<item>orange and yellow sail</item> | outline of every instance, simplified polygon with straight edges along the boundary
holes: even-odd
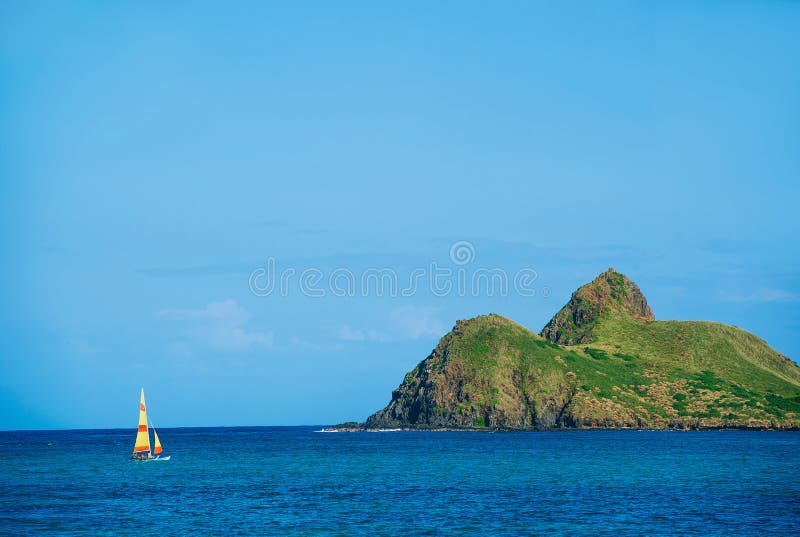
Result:
[[[134,449],[134,453],[145,452],[150,452],[150,443],[148,430],[145,400],[143,387],[142,387],[139,409],[139,416],[138,429]],[[160,447],[157,438],[156,439],[156,443],[160,450]]]
[[[154,427],[152,427],[153,431],[154,439],[154,446],[153,453],[157,455],[159,455],[163,450],[156,431]]]
[[[142,387],[139,408],[139,418],[137,434],[133,452],[134,454],[133,459],[141,459],[146,452],[146,459],[152,458],[149,433],[149,429],[153,429],[154,443],[152,450],[153,454],[158,455],[163,452],[162,446],[156,431],[152,424],[148,427],[149,422],[147,416],[144,392]],[[165,460],[170,458],[165,456]]]

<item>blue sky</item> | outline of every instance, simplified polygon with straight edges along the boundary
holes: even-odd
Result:
[[[508,3],[194,3],[34,2],[0,6],[0,285],[5,299],[0,315],[0,428],[133,427],[139,387],[144,385],[157,426],[323,424],[363,418],[389,401],[390,392],[458,319],[496,311],[538,331],[578,287],[611,265],[638,282],[659,319],[710,319],[749,329],[795,360],[800,356],[800,284],[797,203],[800,198],[800,35],[800,5],[788,2]],[[271,257],[279,269],[348,270],[357,277],[370,269],[392,269],[402,279],[429,267],[535,271],[534,296],[460,293],[439,296],[424,285],[408,296],[306,296],[296,282],[287,292],[258,297],[249,288],[250,275]],[[463,267],[450,260],[450,247],[467,240],[475,256]]]

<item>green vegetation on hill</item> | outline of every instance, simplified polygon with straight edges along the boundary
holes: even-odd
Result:
[[[646,321],[654,320],[654,316],[638,286],[622,274],[609,267],[609,270],[599,275],[596,279],[580,288],[572,295],[570,300],[551,320],[543,329],[541,333],[542,337],[559,344],[570,345],[592,342],[594,328],[608,315],[618,313],[634,319]]]
[[[407,375],[387,406],[367,419],[364,428],[388,428],[541,429],[571,427],[691,428],[745,427],[754,428],[800,428],[800,368],[755,336],[737,328],[710,322],[655,321],[637,286],[612,269],[575,293],[570,301],[544,329],[542,337],[497,314],[457,322],[453,330],[444,336],[432,353]],[[564,329],[566,318],[577,319],[578,330]],[[554,342],[566,338],[581,340],[577,345],[560,345]]]

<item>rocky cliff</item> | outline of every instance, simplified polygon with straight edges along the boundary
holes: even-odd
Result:
[[[656,320],[645,297],[636,284],[612,267],[591,282],[581,287],[573,293],[569,301],[548,323],[541,332],[541,336],[555,343],[569,345],[588,343],[593,340],[593,332],[597,324],[604,316],[613,311],[627,315],[631,318],[644,322]]]
[[[510,320],[494,314],[457,322],[453,329],[440,340],[434,351],[407,374],[387,405],[360,424],[346,424],[345,429],[418,428],[521,430],[584,427],[645,428],[800,428],[800,367],[755,336],[735,327],[709,322],[656,321],[640,289],[623,275],[611,269],[578,290],[539,335]]]
[[[412,426],[431,428],[460,428],[487,427],[501,429],[547,428],[573,425],[569,408],[577,388],[577,376],[568,372],[544,371],[536,368],[534,362],[527,359],[525,351],[534,351],[535,355],[555,360],[560,352],[558,347],[540,338],[523,327],[498,315],[487,315],[464,321],[458,321],[452,331],[443,337],[432,353],[407,375],[398,389],[394,391],[389,405],[368,418],[365,426],[369,428],[390,428]]]

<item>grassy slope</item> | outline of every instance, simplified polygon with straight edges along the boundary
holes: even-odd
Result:
[[[744,421],[749,419],[762,420],[796,421],[800,412],[800,368],[754,335],[735,327],[709,322],[661,321],[642,323],[621,315],[610,315],[600,323],[595,331],[595,341],[587,348],[605,352],[606,356],[626,356],[650,382],[649,398],[656,401],[661,408],[673,407],[666,415],[672,416]],[[629,396],[634,390],[622,390]]]
[[[488,315],[471,319],[467,324],[461,337],[454,338],[450,345],[450,357],[461,361],[469,377],[485,380],[467,386],[470,399],[479,403],[506,406],[507,399],[515,399],[517,388],[527,391],[537,389],[546,394],[556,390],[564,378],[565,371],[559,371],[557,358],[573,353],[578,360],[579,353],[564,352],[562,348],[540,337],[519,324],[497,315]],[[490,392],[479,388],[487,384],[495,388]]]
[[[766,426],[777,423],[800,424],[800,369],[753,335],[736,328],[715,323],[663,321],[644,323],[611,312],[597,327],[595,341],[589,345],[565,347],[551,343],[512,321],[496,315],[477,317],[466,324],[461,335],[451,340],[449,358],[463,364],[466,398],[459,403],[458,412],[471,412],[477,415],[488,406],[502,411],[518,404],[520,391],[540,402],[549,395],[559,398],[572,385],[577,393],[570,407],[576,425],[654,427],[681,426]],[[475,425],[485,425],[483,418],[477,418]]]

